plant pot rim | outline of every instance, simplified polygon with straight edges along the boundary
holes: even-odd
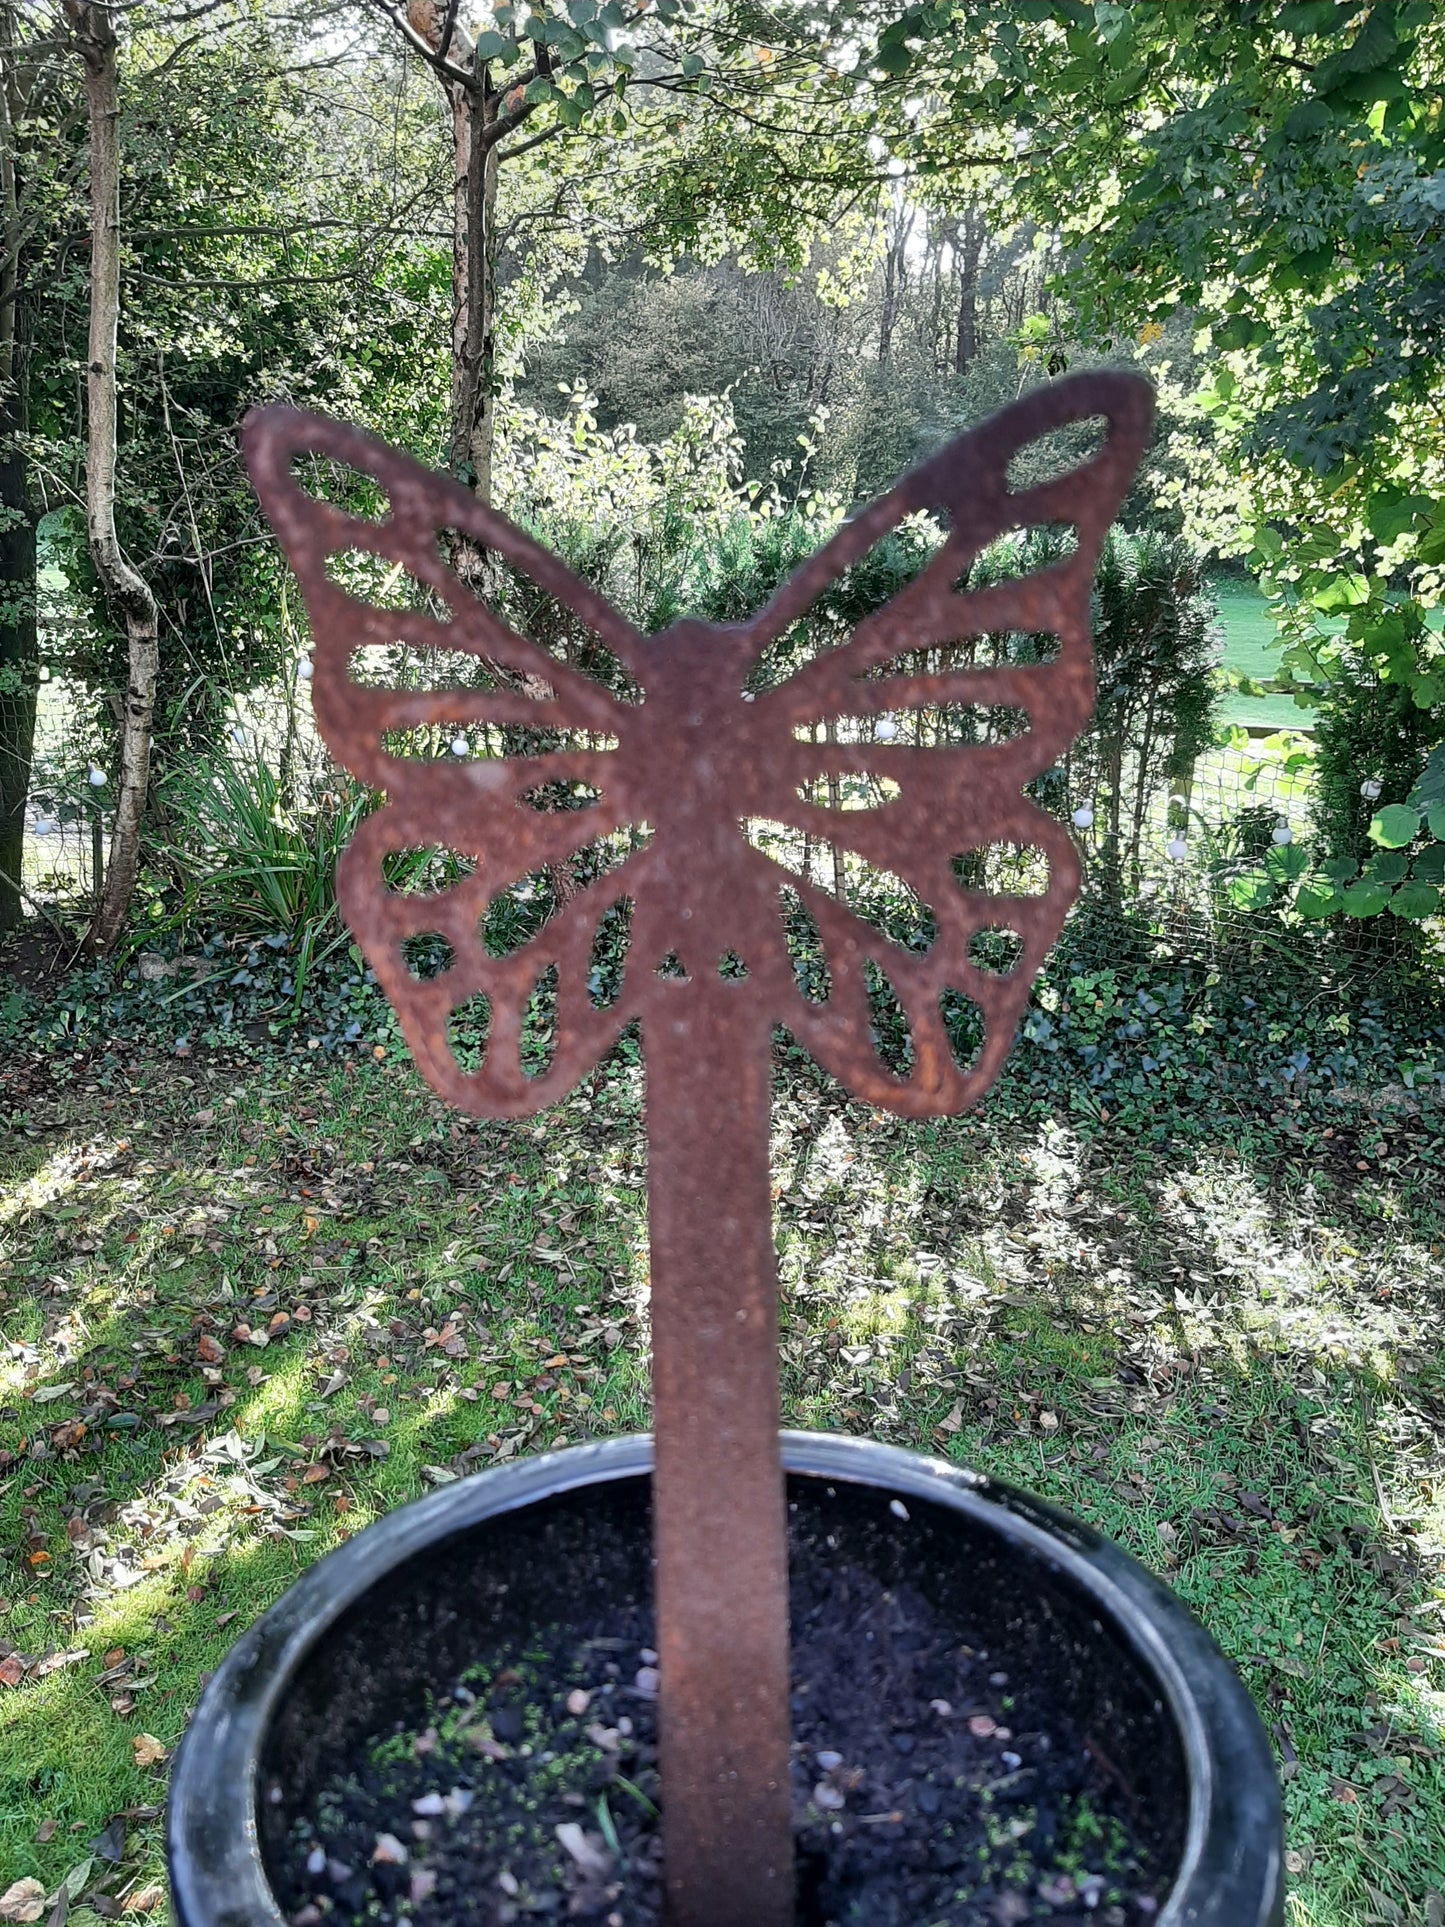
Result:
[[[1157,1684],[1178,1732],[1189,1788],[1189,1809],[1181,1861],[1155,1927],[1272,1927],[1282,1919],[1282,1840],[1278,1786],[1267,1738],[1246,1688],[1204,1631],[1169,1590],[1106,1538],[1052,1505],[982,1473],[909,1450],[843,1434],[782,1431],[784,1471],[822,1481],[866,1485],[956,1511],[1035,1555],[1092,1598]],[[257,1819],[258,1771],[264,1737],[304,1659],[333,1624],[389,1573],[449,1536],[552,1497],[651,1474],[652,1436],[637,1434],[569,1448],[484,1471],[438,1488],[382,1517],[312,1566],[237,1640],[203,1691],[173,1763],[164,1822],[171,1889],[179,1927],[287,1927],[264,1872]]]

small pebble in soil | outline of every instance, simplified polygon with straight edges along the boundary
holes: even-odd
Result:
[[[793,1818],[799,1870],[797,1927],[1085,1927],[1148,1927],[1171,1870],[1150,1868],[1134,1823],[1138,1793],[1101,1767],[1082,1734],[1030,1704],[1025,1682],[1003,1703],[1009,1676],[956,1640],[923,1599],[831,1562],[809,1588],[808,1574],[793,1573]],[[660,1927],[662,1878],[656,1726],[659,1673],[649,1608],[599,1606],[587,1626],[535,1634],[526,1650],[484,1651],[459,1680],[437,1680],[437,1699],[415,1726],[376,1735],[354,1763],[281,1821],[290,1847],[268,1855],[268,1872],[291,1927],[528,1927],[531,1922],[575,1920],[601,1927]]]

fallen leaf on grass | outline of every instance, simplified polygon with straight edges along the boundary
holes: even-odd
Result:
[[[0,1919],[17,1922],[28,1923],[38,1920],[45,1909],[45,1888],[34,1878],[28,1877],[17,1881],[0,1897]]]
[[[88,1856],[67,1871],[55,1898],[57,1903],[64,1902],[67,1907],[83,1892],[90,1878],[93,1865],[93,1858]]]
[[[143,1887],[128,1897],[122,1904],[125,1912],[149,1913],[160,1903],[163,1896],[162,1888],[155,1883]]]
[[[34,1838],[37,1844],[45,1844],[53,1837],[58,1828],[58,1821],[53,1818],[45,1818],[37,1828]]]
[[[115,1816],[101,1833],[87,1843],[93,1854],[113,1865],[121,1864],[125,1853],[126,1832],[124,1820]]]
[[[204,1363],[218,1364],[225,1358],[224,1350],[215,1338],[208,1334],[203,1334],[197,1344],[197,1355]]]
[[[15,1656],[11,1655],[0,1661],[0,1682],[9,1687],[18,1687],[25,1676],[25,1668]]]
[[[164,1761],[167,1757],[167,1749],[157,1738],[145,1733],[132,1737],[132,1745],[134,1764],[139,1768],[146,1768]]]
[[[328,1469],[322,1464],[313,1464],[308,1466],[302,1476],[301,1484],[306,1485],[313,1485],[325,1480],[329,1476]]]

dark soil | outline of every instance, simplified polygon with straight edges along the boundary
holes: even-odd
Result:
[[[1015,1927],[1037,1921],[1140,1927],[1156,1914],[1173,1868],[1147,1866],[1135,1792],[1099,1746],[1032,1703],[1026,1682],[1012,1680],[986,1652],[960,1645],[922,1597],[850,1566],[793,1568],[793,1808],[799,1872],[798,1927]],[[495,1927],[556,1917],[623,1927],[653,1927],[660,1921],[656,1683],[650,1614],[623,1605],[586,1633],[553,1630],[526,1648],[483,1654],[433,1707],[429,1725],[377,1734],[352,1772],[331,1775],[294,1821],[268,1872],[293,1927],[412,1921],[419,1927]]]
[[[0,936],[0,983],[9,982],[20,988],[44,993],[62,980],[80,959],[81,945],[79,937],[47,923],[40,923],[19,933]]]

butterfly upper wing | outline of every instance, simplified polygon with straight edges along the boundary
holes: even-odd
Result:
[[[1149,384],[1127,374],[1094,372],[1037,391],[948,446],[856,517],[797,572],[749,627],[762,648],[799,620],[837,578],[909,515],[927,510],[947,518],[946,539],[918,576],[835,648],[825,649],[755,704],[769,742],[767,815],[814,840],[839,842],[902,881],[931,912],[937,934],[922,953],[892,942],[824,891],[799,883],[828,959],[830,995],[824,1004],[796,998],[788,1022],[801,1042],[860,1096],[914,1114],[962,1108],[988,1087],[1002,1062],[1031,983],[1079,888],[1080,867],[1071,837],[1022,791],[1078,735],[1093,702],[1090,593],[1100,548],[1146,446],[1153,411]],[[899,717],[953,703],[1023,711],[1028,727],[1006,742],[921,746],[905,742],[808,742],[797,734],[841,718]],[[889,674],[893,658],[1002,631],[1055,634],[1059,648],[1052,662]],[[957,587],[982,548],[1009,531],[1062,523],[1075,531],[1073,550],[1030,575],[972,590]],[[1107,431],[1096,455],[1064,475],[1027,490],[1009,489],[1011,458],[1041,434],[1103,416]],[[1048,875],[1043,893],[1024,896],[963,887],[955,862],[1000,843],[1037,850]],[[867,982],[871,967],[875,987],[885,977],[906,1016],[914,1061],[906,1078],[894,1076],[879,1059]],[[803,801],[799,790],[821,778],[861,774],[886,780],[898,793],[879,808],[842,811]],[[1012,931],[1022,942],[1018,963],[1005,976],[980,966],[970,954],[974,936],[993,927]],[[984,1018],[984,1042],[970,1061],[956,1050],[948,993],[965,996]]]
[[[491,1114],[524,1115],[562,1095],[611,1043],[625,1017],[621,1009],[599,1010],[586,993],[587,961],[602,913],[635,881],[645,853],[573,896],[532,941],[505,957],[488,954],[481,931],[488,908],[509,885],[539,869],[566,866],[580,844],[626,827],[608,800],[604,779],[614,749],[588,745],[588,736],[616,745],[636,728],[640,709],[511,629],[471,592],[447,561],[441,542],[449,532],[511,564],[596,636],[639,687],[647,672],[642,640],[607,601],[525,533],[451,481],[353,428],[290,408],[268,408],[248,417],[243,439],[253,484],[304,591],[313,637],[313,699],[319,730],[338,762],[389,799],[365,821],[337,870],[343,912],[401,1020],[409,1046],[432,1086],[462,1108]],[[533,755],[425,760],[395,753],[387,738],[426,725],[456,728],[480,724],[573,732],[582,745]],[[480,659],[492,686],[406,690],[357,681],[351,670],[357,649],[400,643],[424,652],[454,652]],[[387,561],[430,594],[431,609],[387,609],[351,593],[336,578],[333,559],[356,553]],[[384,865],[399,853],[432,845],[476,861],[472,873],[439,892],[412,896],[387,887]],[[385,492],[385,515],[368,518],[312,494],[296,479],[295,464],[310,457],[344,464]],[[555,969],[555,1049],[546,1070],[530,1076],[519,1047],[531,993]],[[464,1071],[451,1044],[451,1017],[480,994],[488,1004],[486,1049],[479,1068]],[[603,797],[592,809],[552,811],[527,806],[526,797],[557,783],[596,785]],[[426,935],[445,940],[454,961],[435,976],[419,979],[407,961],[406,939]]]

